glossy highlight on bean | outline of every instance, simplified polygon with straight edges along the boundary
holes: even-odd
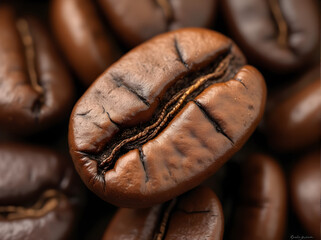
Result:
[[[304,69],[308,64],[313,62],[317,57],[320,36],[319,31],[320,27],[319,20],[319,7],[316,0],[297,1],[285,0],[225,0],[221,3],[223,16],[226,18],[226,23],[229,32],[233,38],[240,46],[248,58],[249,61],[265,70],[279,74],[285,74],[297,72]]]
[[[266,91],[264,80],[261,74],[253,67],[246,65],[246,60],[236,45],[228,38],[213,31],[197,28],[187,28],[159,35],[129,52],[103,73],[78,101],[72,112],[69,128],[69,140],[70,152],[77,170],[87,186],[104,200],[122,207],[147,207],[167,201],[192,188],[211,175],[227,161],[244,143],[252,133],[262,116],[265,103]]]

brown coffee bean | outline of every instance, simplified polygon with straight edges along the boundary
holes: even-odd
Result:
[[[0,126],[2,130],[19,134],[29,134],[41,131],[53,125],[66,116],[71,107],[74,94],[74,87],[70,77],[59,57],[58,57],[49,37],[40,24],[35,19],[27,18],[18,18],[10,7],[4,6],[0,6],[0,85],[1,89],[0,94]]]
[[[268,156],[260,154],[254,154],[241,164],[241,185],[239,189],[239,197],[237,206],[235,211],[234,222],[229,234],[230,238],[228,239],[237,240],[279,240],[283,239],[285,231],[287,204],[287,193],[284,173],[278,163],[273,159]]]
[[[100,76],[81,98],[75,106],[70,120],[69,137],[70,152],[77,170],[88,187],[103,199],[118,206],[129,207],[145,207],[166,201],[198,185],[222,166],[229,157],[239,150],[254,130],[260,120],[264,109],[266,92],[264,79],[255,68],[245,65],[245,59],[233,42],[221,34],[205,29],[191,28],[171,32],[154,38],[131,51]]]
[[[222,208],[219,200],[211,189],[203,187],[199,187],[173,200],[162,205],[158,205],[148,209],[119,209],[111,222],[105,232],[103,239],[108,240],[129,239],[146,240],[153,239],[157,240],[180,239],[193,240],[197,239],[220,240],[223,238],[223,230],[224,224]]]
[[[105,14],[113,28],[127,45],[131,47],[135,46],[145,41],[158,34],[177,29],[187,27],[210,27],[213,23],[216,10],[217,0],[201,0],[197,1],[191,0],[138,0],[134,1],[130,0],[99,0],[100,4],[105,12]]]
[[[93,3],[89,0],[53,0],[51,6],[51,21],[53,28],[53,30],[70,64],[86,86],[88,86],[110,65],[117,59],[119,54],[110,36],[105,29],[99,18]]]
[[[298,0],[224,0],[222,3],[224,15],[231,34],[233,38],[239,45],[246,55],[251,60],[256,64],[271,71],[281,73],[294,71],[315,59],[315,54],[319,45],[320,35],[319,14],[318,7],[315,0],[308,0],[304,1]]]
[[[320,179],[320,150],[318,150],[308,154],[295,164],[291,172],[290,180],[291,194],[291,199],[295,212],[299,219],[302,225],[304,226],[308,233],[313,235],[316,239],[320,239],[320,186],[321,188]]]
[[[321,136],[321,118],[320,120],[321,105],[320,70],[319,66],[316,66],[298,79],[295,83],[285,88],[270,98],[265,119],[265,129],[268,139],[270,145],[280,151],[292,151],[301,149],[315,143],[317,143]]]
[[[78,208],[81,202],[80,195],[81,191],[80,187],[80,183],[71,164],[68,164],[67,159],[49,150],[32,146],[17,144],[2,144],[0,146],[0,239],[13,239],[17,240],[36,239],[70,239],[76,218]]]

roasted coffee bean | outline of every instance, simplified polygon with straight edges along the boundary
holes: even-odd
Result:
[[[320,35],[319,14],[318,7],[315,0],[241,0],[222,0],[223,10],[228,27],[233,38],[245,52],[246,56],[256,64],[271,71],[281,73],[294,71],[311,61],[318,50]]]
[[[49,150],[32,146],[16,144],[2,144],[0,146],[0,239],[4,240],[51,239],[71,239],[71,234],[75,220],[76,211],[82,201],[79,197],[81,192],[80,183],[72,166],[65,158]]]
[[[105,14],[113,28],[127,45],[131,47],[135,46],[161,33],[185,27],[209,27],[213,24],[216,11],[217,0],[201,0],[197,1],[191,0],[138,0],[134,1],[130,0],[99,0],[100,3],[105,12]]]
[[[0,127],[4,130],[18,134],[31,134],[45,129],[53,125],[66,116],[71,108],[74,92],[74,88],[71,79],[60,58],[58,57],[49,37],[40,24],[34,19],[17,17],[12,9],[7,6],[0,6],[0,113]]]
[[[236,209],[235,211],[234,222],[229,234],[229,239],[236,240],[279,240],[283,239],[285,230],[287,202],[286,197],[287,192],[284,173],[278,163],[273,159],[268,156],[260,154],[254,154],[241,164],[241,185],[239,189],[239,197]]]
[[[51,7],[51,20],[54,32],[70,64],[86,86],[88,86],[110,65],[115,61],[119,54],[110,36],[105,29],[98,16],[95,8],[93,4],[90,0],[53,0]]]
[[[203,187],[199,187],[173,200],[162,205],[158,205],[148,209],[119,209],[106,231],[103,238],[105,240],[131,239],[134,240],[148,240],[152,239],[159,240],[177,239],[194,240],[198,239],[217,240],[221,240],[223,236],[224,219],[220,202],[214,192],[208,188]]]
[[[321,188],[320,179],[320,150],[316,151],[308,154],[299,161],[295,165],[292,170],[290,178],[291,198],[292,204],[297,215],[300,221],[307,231],[308,233],[313,235],[316,239],[320,239],[320,186]]]
[[[266,115],[265,118],[265,129],[269,142],[269,144],[279,151],[294,151],[318,142],[321,136],[321,121],[320,116],[321,108],[320,67],[316,66],[297,80],[294,84],[286,88],[270,97]]]
[[[265,103],[266,90],[262,75],[253,67],[245,65],[245,59],[234,43],[224,36],[213,31],[197,28],[188,28],[160,35],[136,48],[124,56],[110,68],[104,72],[86,92],[74,107],[69,126],[69,141],[70,151],[76,168],[86,185],[104,200],[123,207],[145,207],[166,201],[198,185],[222,166],[229,157],[239,150],[254,130],[261,118]]]

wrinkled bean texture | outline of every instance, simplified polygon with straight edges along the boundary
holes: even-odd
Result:
[[[86,92],[76,104],[71,115],[69,130],[69,141],[70,151],[76,168],[86,185],[103,199],[118,206],[129,207],[146,207],[166,201],[196,186],[222,166],[229,157],[239,150],[254,130],[261,118],[265,103],[266,91],[263,76],[253,67],[246,65],[244,57],[232,41],[221,34],[208,30],[195,28],[172,31],[154,38],[131,51],[103,73]]]
[[[241,185],[239,189],[239,194],[237,206],[235,211],[234,222],[230,232],[230,240],[282,240],[284,236],[285,230],[287,206],[287,194],[285,178],[283,171],[279,164],[272,158],[268,156],[260,154],[254,154],[241,164]]]
[[[220,201],[211,189],[203,187],[199,187],[188,192],[173,200],[162,205],[157,205],[148,209],[119,209],[106,230],[104,235],[103,240],[109,240],[128,239],[137,240],[164,239],[162,240],[177,239],[194,240],[198,239],[215,240],[220,240],[223,238],[224,218]]]
[[[115,31],[126,44],[131,47],[135,46],[161,33],[185,27],[209,27],[213,24],[217,6],[217,0],[200,0],[196,1],[192,0],[138,0],[134,1],[130,0],[99,0],[99,2],[102,7],[109,22]]]
[[[51,22],[54,33],[69,63],[85,85],[88,86],[110,65],[118,58],[119,53],[108,32],[104,27],[100,19],[93,3],[89,0],[53,0],[50,8]]]
[[[70,77],[66,69],[61,60],[58,56],[49,36],[35,19],[25,18],[18,18],[12,9],[6,6],[0,6],[0,83],[1,87],[0,98],[0,128],[5,131],[12,133],[24,135],[41,131],[53,125],[63,119],[71,109],[74,96],[74,87]]]
[[[306,229],[308,233],[315,237],[316,239],[320,239],[320,189],[321,185],[320,182],[321,178],[320,171],[320,149],[310,153],[300,159],[293,167],[290,178],[291,200],[293,206],[296,214],[300,221],[302,225]]]
[[[254,63],[273,72],[282,73],[289,72],[293,72],[315,59],[315,53],[320,51],[318,49],[320,38],[319,11],[319,7],[316,0],[307,0],[303,1],[299,0],[225,0],[222,3],[224,15],[232,37],[241,48],[249,59]]]
[[[276,93],[269,98],[264,124],[269,144],[276,150],[285,152],[296,151],[318,142],[321,136],[321,119],[320,115],[321,109],[320,67],[316,66],[308,71],[291,85]]]
[[[0,144],[0,174],[1,178],[0,185],[0,239],[5,240],[13,239],[17,240],[50,239],[69,239],[75,221],[77,209],[81,203],[79,199],[80,193],[80,183],[72,166],[67,159],[49,150],[33,146],[9,143],[5,144]]]

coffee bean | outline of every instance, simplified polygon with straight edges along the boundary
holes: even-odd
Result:
[[[51,21],[55,35],[57,38],[70,64],[86,86],[88,86],[110,65],[118,58],[119,53],[113,41],[100,20],[94,5],[90,0],[53,0],[51,6]]]
[[[284,236],[285,231],[287,204],[286,193],[287,195],[285,177],[283,171],[277,162],[272,158],[266,155],[260,154],[253,154],[245,161],[241,163],[241,184],[239,188],[239,194],[238,203],[235,212],[234,221],[229,234],[230,239],[237,240],[282,240]]]
[[[315,0],[309,0],[305,1],[297,0],[233,0],[224,0],[222,3],[224,15],[231,34],[249,59],[254,63],[273,72],[282,73],[289,72],[293,72],[315,59],[315,54],[319,45],[319,32],[320,28],[318,7]]]
[[[0,185],[0,239],[70,239],[77,214],[77,209],[81,203],[80,196],[81,191],[79,182],[71,164],[67,164],[67,159],[49,150],[37,147],[26,145],[9,143],[5,144],[0,144],[0,174],[1,178]]]
[[[233,42],[221,34],[205,29],[192,28],[170,32],[154,38],[128,53],[100,76],[81,98],[75,106],[70,120],[69,137],[70,152],[77,170],[88,187],[103,199],[118,206],[129,207],[146,207],[169,200],[196,186],[212,174],[243,145],[254,130],[262,115],[264,107],[266,90],[263,78],[255,68],[245,65],[245,59]]]
[[[321,136],[321,123],[320,118],[321,106],[320,71],[320,67],[316,66],[297,79],[295,81],[292,85],[286,87],[273,95],[269,98],[269,102],[265,118],[265,129],[269,144],[277,150],[282,151],[293,151],[301,149],[315,143],[317,143]]]
[[[187,193],[178,198],[162,205],[157,205],[148,209],[119,209],[111,222],[105,232],[103,239],[107,240],[118,239],[136,239],[145,240],[153,239],[157,240],[176,239],[180,239],[193,240],[197,239],[220,240],[223,238],[223,230],[224,224],[222,208],[219,200],[211,189],[203,187],[199,187]]]
[[[316,239],[320,239],[320,172],[320,150],[318,150],[307,154],[295,164],[291,172],[290,181],[291,197],[292,205],[302,225],[304,226],[308,233],[313,235]]]
[[[138,0],[134,1],[128,0],[100,0],[99,2],[105,12],[105,14],[114,30],[127,45],[131,47],[135,46],[145,41],[158,34],[172,30],[187,27],[209,27],[213,24],[217,6],[217,0],[201,0],[197,1],[191,0]]]
[[[74,92],[74,87],[68,73],[58,57],[49,37],[38,21],[32,18],[18,18],[10,7],[6,6],[0,6],[0,85],[1,89],[0,94],[0,126],[2,130],[17,134],[30,134],[41,131],[63,119],[71,108]]]

